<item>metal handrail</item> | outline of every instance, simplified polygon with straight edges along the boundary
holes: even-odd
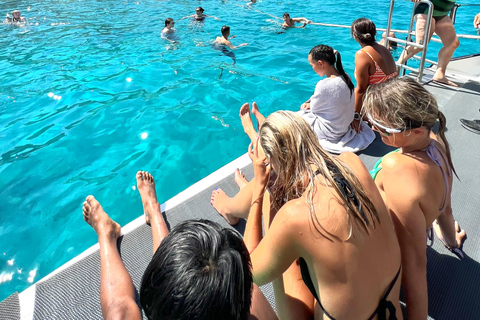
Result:
[[[389,41],[393,41],[405,44],[405,47],[410,46],[420,48],[422,48],[422,54],[420,60],[420,64],[418,68],[413,68],[406,66],[406,60],[404,64],[396,63],[397,66],[400,67],[400,74],[404,75],[406,70],[414,71],[418,72],[417,81],[419,84],[422,80],[427,50],[429,41],[425,41],[421,44],[417,44],[416,42],[412,42],[412,38],[413,26],[415,15],[415,10],[419,4],[425,3],[428,7],[428,11],[425,34],[425,40],[427,39],[430,33],[431,21],[433,14],[433,4],[429,1],[423,0],[415,4],[412,10],[410,23],[407,35],[407,40],[403,40],[392,37],[389,36],[392,21],[394,5],[395,0],[391,0],[390,4],[389,15],[386,31],[385,45],[388,49]]]

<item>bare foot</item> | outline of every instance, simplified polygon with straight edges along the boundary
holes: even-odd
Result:
[[[248,184],[248,180],[246,179],[245,175],[241,170],[237,168],[235,171],[235,181],[240,189],[241,189],[244,187]]]
[[[227,222],[231,225],[235,225],[239,222],[239,218],[233,216],[227,213],[226,212],[224,208],[225,206],[225,202],[229,200],[230,199],[225,193],[222,189],[218,188],[213,191],[212,190],[211,201],[211,205],[215,208],[218,213],[224,217]]]
[[[445,244],[452,248],[462,248],[465,241],[467,237],[465,230],[461,229],[457,221],[455,221],[455,245],[451,245],[451,243],[448,243],[446,239],[445,239],[441,229],[440,226],[436,220],[435,220],[433,224],[433,227],[436,234],[439,239]]]
[[[121,232],[121,228],[119,224],[115,222],[107,215],[98,201],[90,194],[86,199],[86,200],[83,204],[83,217],[86,222],[94,229],[100,239],[100,236],[109,236],[116,240],[120,236]]]
[[[250,111],[250,107],[248,103],[245,103],[241,106],[239,115],[245,132],[250,139],[251,141],[255,141],[257,134],[257,133],[254,128],[252,120]]]
[[[144,208],[144,212],[146,223],[150,226],[150,221],[151,215],[160,213],[159,203],[158,202],[155,189],[155,184],[153,176],[149,173],[145,171],[138,171],[136,175],[137,185],[138,190],[141,196],[142,202]]]
[[[444,84],[449,85],[454,87],[458,87],[458,85],[444,77],[445,78],[433,78],[433,81]]]
[[[255,116],[257,121],[257,129],[259,129],[261,125],[265,120],[265,117],[259,111],[259,109],[256,103],[257,102],[253,102],[252,107],[252,112]]]

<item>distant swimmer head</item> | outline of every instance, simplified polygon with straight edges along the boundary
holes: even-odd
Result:
[[[175,23],[173,19],[171,18],[167,18],[165,21],[165,27],[171,26],[172,27],[173,27]]]
[[[13,12],[12,10],[12,15],[14,19],[19,19],[21,16],[21,14],[19,10],[14,10]]]
[[[285,12],[283,15],[283,19],[285,20],[290,19],[290,17],[289,13]]]
[[[370,20],[366,18],[359,18],[352,23],[351,29],[351,33],[354,38],[359,42],[367,45],[372,44],[376,42],[375,38],[376,34],[376,27],[374,23]]]
[[[230,27],[226,25],[225,25],[223,27],[222,25],[221,31],[223,37],[224,35],[225,39],[226,37],[227,39],[230,34]]]
[[[195,11],[196,11],[197,14],[203,14],[204,10],[202,7],[197,7]]]

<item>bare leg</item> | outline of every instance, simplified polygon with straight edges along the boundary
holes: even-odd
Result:
[[[249,104],[245,103],[241,106],[239,115],[245,132],[252,142],[256,141],[257,133],[254,128],[251,116]]]
[[[451,207],[449,206],[442,215],[441,214],[433,224],[434,229],[438,237],[443,240],[446,244],[452,248],[461,248],[467,236],[465,231],[460,229],[460,227],[453,217]]]
[[[273,320],[278,318],[270,304],[256,284],[253,283],[252,300],[249,319],[252,320],[268,320],[272,319]]]
[[[451,20],[450,17],[447,16],[442,19],[436,22],[435,32],[436,32],[442,41],[443,45],[438,54],[438,63],[437,70],[433,78],[435,81],[443,83],[454,86],[459,86],[454,83],[448,80],[445,75],[447,66],[451,59],[455,50],[460,44],[460,43],[456,35],[455,29]]]
[[[248,180],[246,178],[244,174],[241,170],[237,168],[235,171],[235,181],[240,189],[241,189],[247,185],[248,184]]]
[[[418,44],[423,44],[425,40],[425,36],[427,20],[427,16],[423,14],[419,14],[416,18],[415,37],[415,42]],[[422,50],[418,48],[410,46],[407,46],[404,50],[400,56],[399,60],[396,62],[403,64],[409,59]],[[427,41],[429,41],[435,30],[435,22],[433,18],[432,20],[430,30],[430,34]]]
[[[163,239],[168,235],[169,231],[162,215],[160,205],[157,200],[155,188],[155,184],[153,176],[149,173],[145,171],[138,171],[136,175],[137,185],[138,190],[141,196],[142,202],[144,209],[145,219],[147,224],[151,225],[153,244],[153,253],[155,253]]]
[[[257,121],[257,130],[259,129],[262,124],[265,120],[265,117],[259,111],[259,109],[256,103],[257,102],[253,102],[252,107],[252,112],[255,116]]]
[[[93,196],[89,195],[83,205],[83,216],[85,221],[94,229],[97,234],[100,248],[100,261],[101,269],[100,292],[101,307],[103,316],[106,319],[116,318],[121,319],[141,319],[140,311],[135,301],[135,296],[133,284],[130,276],[124,265],[117,248],[117,240],[121,232],[121,228],[119,224],[115,222],[107,215],[98,201]]]
[[[222,189],[218,188],[212,191],[211,202],[212,206],[226,219],[229,224],[234,225],[238,223],[239,218],[247,218],[248,216],[252,199],[254,183],[254,179],[253,179],[245,185],[233,198],[227,196]]]

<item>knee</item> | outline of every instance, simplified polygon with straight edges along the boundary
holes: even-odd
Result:
[[[455,37],[454,41],[453,39],[452,47],[455,49],[459,47],[460,43],[459,39],[456,37]]]

